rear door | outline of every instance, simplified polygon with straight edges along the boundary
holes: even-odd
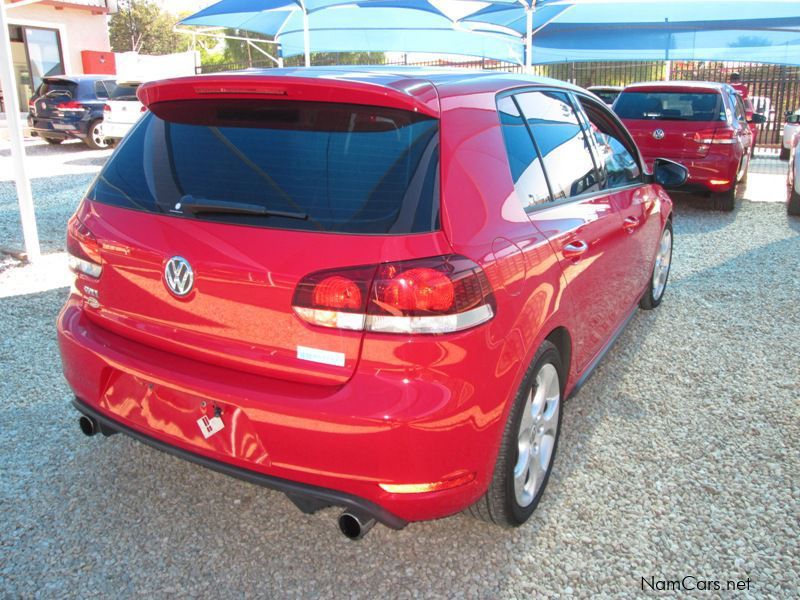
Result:
[[[400,109],[298,101],[197,99],[153,105],[124,141],[99,176],[79,215],[100,243],[104,269],[98,283],[97,306],[85,309],[95,323],[140,342],[207,362],[284,379],[334,385],[348,381],[359,359],[362,332],[313,326],[297,318],[291,305],[298,282],[311,272],[449,253],[449,247],[439,228],[438,159],[438,120]],[[188,263],[194,283],[184,296],[171,289],[170,279],[184,279],[186,271],[168,272],[170,261]],[[201,203],[212,204],[212,210],[197,209]]]
[[[655,157],[661,157],[679,160],[688,160],[707,156],[710,146],[702,142],[713,137],[715,129],[727,127],[726,107],[721,94],[715,91],[700,91],[688,89],[671,90],[661,89],[624,91],[616,101],[614,111],[623,121],[649,165]]]
[[[624,267],[622,224],[616,207],[610,195],[602,191],[596,164],[569,95],[562,91],[523,91],[513,97],[525,119],[543,166],[551,197],[548,202],[532,204],[528,212],[531,221],[548,239],[561,264],[575,310],[575,355],[578,368],[582,370],[597,355],[622,319],[628,306],[620,289],[620,274]],[[533,200],[539,200],[534,192]]]

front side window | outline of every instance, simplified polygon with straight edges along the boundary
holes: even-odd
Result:
[[[550,202],[550,193],[540,160],[527,127],[514,101],[509,95],[500,99],[497,104],[507,154],[512,177],[517,195],[523,204],[523,208],[527,210],[546,202]]]
[[[556,201],[599,190],[600,188],[590,148],[577,116],[567,95],[563,92],[547,91],[533,91],[519,94],[515,97],[533,135],[536,145],[543,160],[545,172],[549,181],[553,199]]]
[[[601,177],[604,189],[612,189],[637,184],[643,182],[641,172],[632,148],[628,146],[629,142],[612,117],[608,115],[606,109],[586,98],[580,96],[579,100],[589,121],[588,126],[595,143]]]
[[[428,232],[438,229],[439,205],[439,122],[435,119],[397,109],[316,102],[232,100],[195,100],[161,103],[143,117],[104,168],[89,193],[90,199],[123,207],[202,220],[267,227],[344,233],[397,234]]]

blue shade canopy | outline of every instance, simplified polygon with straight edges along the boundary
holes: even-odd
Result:
[[[444,53],[478,56],[521,64],[590,60],[634,60],[661,59],[753,61],[800,65],[800,0],[536,0],[532,17],[526,13],[532,0],[450,0],[446,2],[417,0],[223,0],[183,20],[183,24],[228,27],[270,35],[281,44],[283,56],[303,54],[307,40],[314,51],[390,51]],[[530,57],[525,54],[526,35],[533,33]],[[456,22],[444,13],[461,12]]]
[[[304,27],[308,27],[311,50],[331,52],[360,51],[410,51],[459,54],[485,57],[520,64],[523,58],[522,36],[509,30],[505,32],[475,33],[473,25],[457,24],[427,0],[308,0],[305,4],[307,19],[299,0],[223,0],[181,21],[185,25],[223,27],[261,33],[272,37],[281,44],[281,55],[286,57],[305,53]]]
[[[791,0],[551,0],[536,3],[531,30],[533,34],[532,63],[592,60],[630,60],[667,59],[753,61],[800,65],[800,2]],[[488,24],[513,30],[524,36],[527,28],[525,6],[508,0],[486,0],[490,3],[465,17],[461,21],[480,27]]]

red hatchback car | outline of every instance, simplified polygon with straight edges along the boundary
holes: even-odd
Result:
[[[76,282],[57,322],[65,376],[74,391],[84,434],[123,432],[150,445],[208,467],[282,491],[305,513],[330,505],[345,507],[338,524],[348,537],[361,538],[376,520],[393,528],[470,509],[476,515],[505,526],[523,524],[538,503],[553,465],[564,399],[581,385],[639,305],[647,310],[662,302],[672,251],[672,202],[659,184],[682,184],[686,169],[668,161],[657,161],[655,175],[646,173],[634,143],[615,115],[591,93],[554,81],[501,74],[350,68],[277,70],[193,77],[145,84],[138,95],[149,110],[116,150],[69,221],[67,244]]]
[[[763,123],[763,115],[752,114],[748,120],[746,107],[741,96],[728,84],[678,81],[673,82],[641,83],[627,86],[614,103],[614,110],[629,129],[648,165],[657,157],[668,157],[688,167],[689,177],[685,191],[703,191],[712,193],[715,207],[728,212],[734,208],[736,184],[746,179],[754,137],[749,123]]]

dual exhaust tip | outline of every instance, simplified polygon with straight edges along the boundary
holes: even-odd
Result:
[[[376,523],[375,519],[366,514],[356,510],[349,510],[342,513],[338,519],[338,525],[342,534],[349,539],[354,540],[360,540],[369,532]],[[89,437],[101,433],[107,437],[117,432],[116,431],[105,428],[100,425],[96,419],[83,414],[79,419],[79,426],[83,434]]]

